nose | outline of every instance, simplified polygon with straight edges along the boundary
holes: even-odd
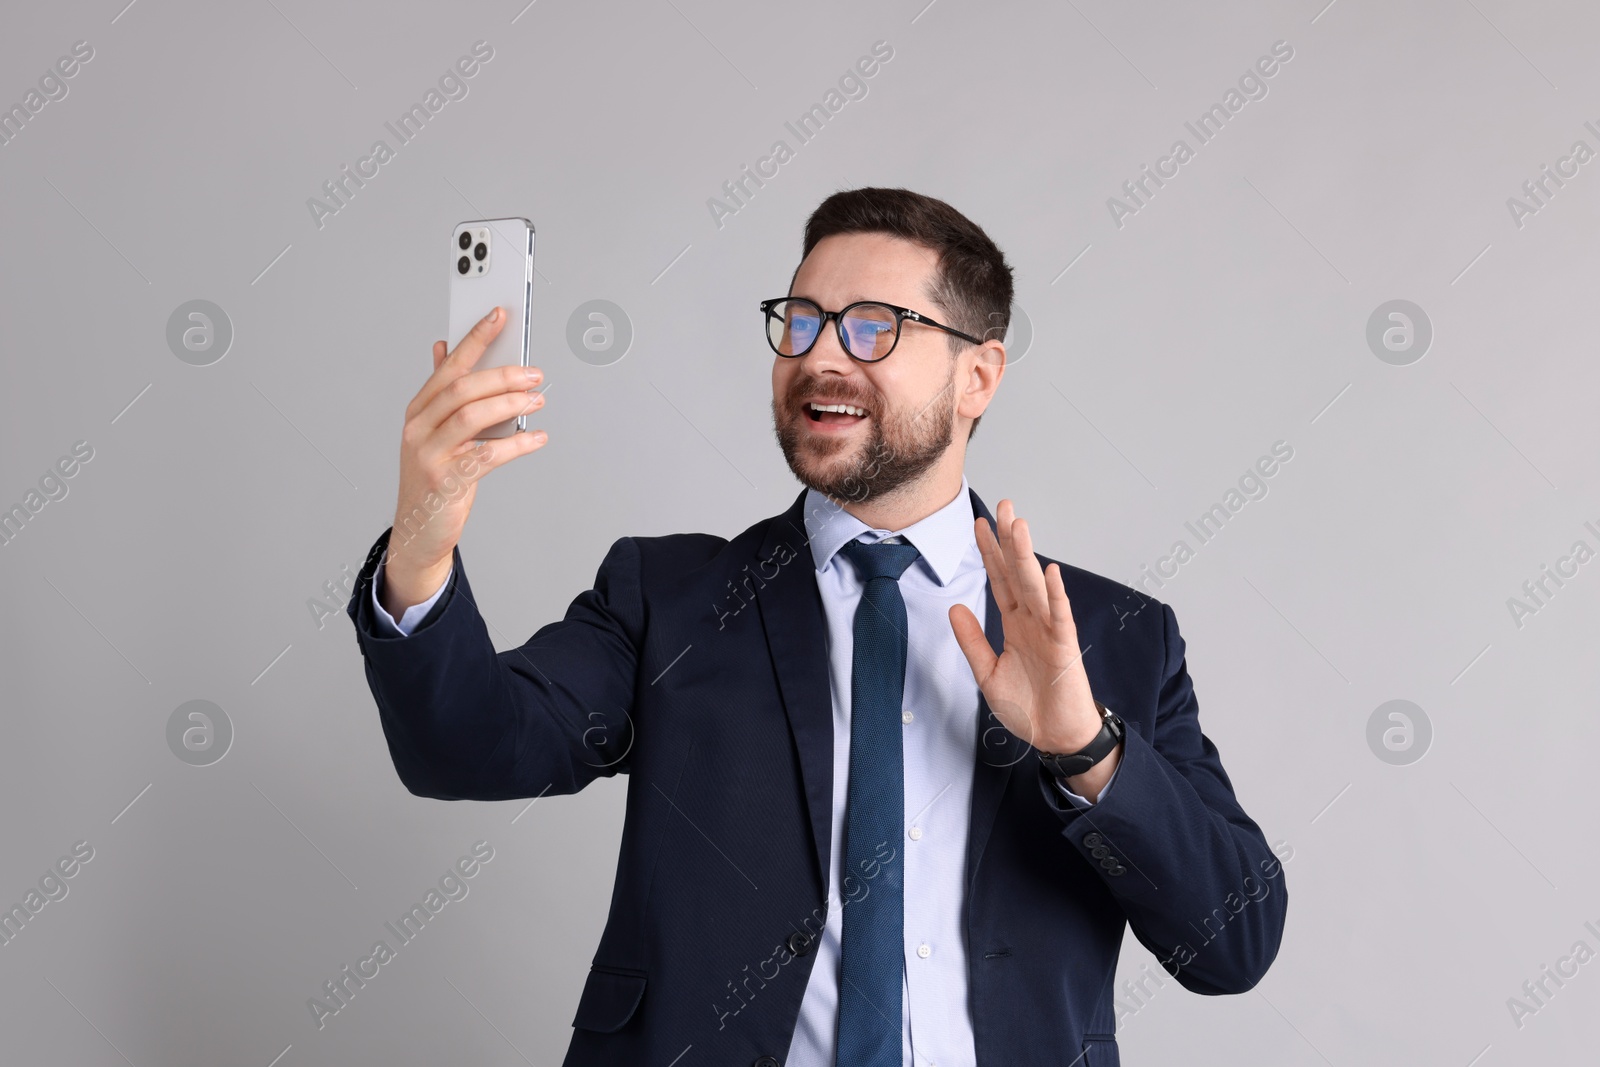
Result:
[[[834,322],[830,320],[825,322],[814,345],[800,360],[802,371],[818,376],[827,372],[848,375],[855,371],[854,362],[843,349]]]

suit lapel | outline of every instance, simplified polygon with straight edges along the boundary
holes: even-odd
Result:
[[[798,759],[816,862],[818,886],[828,885],[833,783],[833,729],[826,618],[817,584],[803,509],[806,494],[803,490],[789,510],[771,520],[758,557],[780,564],[778,574],[757,591],[756,598]]]

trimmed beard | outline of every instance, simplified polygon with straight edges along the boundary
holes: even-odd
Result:
[[[795,420],[809,419],[802,397],[819,391],[815,379],[798,378],[792,383],[781,408],[776,397],[772,403],[775,435],[790,469],[802,484],[840,504],[861,504],[883,497],[916,481],[939,460],[953,439],[955,360],[946,383],[937,396],[917,414],[907,416],[896,413],[884,414],[882,405],[872,405],[871,425],[866,443],[858,448],[853,460],[829,475],[809,471],[802,465],[802,431]],[[811,457],[826,463],[846,446],[841,446],[819,456],[813,450]],[[867,408],[864,396],[838,400]]]

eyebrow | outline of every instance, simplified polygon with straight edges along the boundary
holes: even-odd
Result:
[[[857,292],[847,297],[841,307],[853,303],[864,301],[881,301],[883,298],[865,296]],[[788,295],[793,298],[802,298],[811,300],[820,306],[822,302],[817,298],[804,293],[792,292]]]

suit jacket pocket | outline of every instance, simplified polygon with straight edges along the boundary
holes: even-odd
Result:
[[[622,1028],[634,1014],[644,994],[646,979],[644,972],[597,966],[592,967],[585,984],[572,1025],[576,1028],[605,1033],[615,1032]]]
[[[1120,1067],[1119,1051],[1114,1034],[1094,1033],[1085,1033],[1084,1038],[1085,1044],[1084,1053],[1081,1060],[1082,1067]]]

